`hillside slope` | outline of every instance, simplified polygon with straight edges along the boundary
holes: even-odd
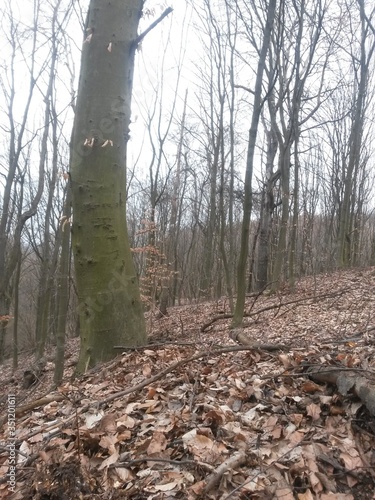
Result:
[[[285,290],[278,295],[249,297],[244,328],[239,338],[246,336],[250,345],[239,345],[230,338],[228,304],[225,298],[215,302],[170,308],[169,316],[161,319],[149,313],[150,346],[136,351],[118,348],[119,357],[74,381],[70,378],[78,352],[77,341],[71,341],[68,347],[66,379],[58,390],[50,392],[54,363],[48,362],[39,382],[27,390],[22,389],[22,370],[11,376],[9,365],[2,367],[0,383],[3,389],[0,438],[0,497],[19,499],[127,498],[132,499],[241,499],[373,499],[375,489],[375,406],[374,402],[375,267],[300,280],[294,293]],[[22,360],[23,370],[29,360]],[[16,469],[11,468],[13,461],[17,461]]]

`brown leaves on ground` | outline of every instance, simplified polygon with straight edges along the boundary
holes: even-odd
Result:
[[[341,394],[335,386],[309,378],[310,369],[340,369],[374,378],[374,350],[375,272],[374,268],[302,280],[294,292],[248,300],[248,316],[244,330],[256,343],[285,344],[286,351],[268,353],[248,348],[242,351],[229,339],[228,306],[225,300],[170,309],[168,317],[158,320],[151,314],[148,318],[151,330],[150,341],[158,344],[136,351],[126,351],[111,362],[73,382],[66,380],[53,398],[45,399],[43,404],[18,416],[16,422],[17,484],[13,499],[116,498],[143,499],[290,499],[357,500],[374,498],[375,484],[375,417],[353,393]],[[9,450],[5,448],[10,439],[8,426],[4,425],[1,431],[0,468],[2,478],[7,475]],[[6,479],[0,482],[0,497],[5,497],[9,490]],[[14,381],[7,381],[6,391],[18,393]],[[200,326],[221,315],[203,334]],[[332,296],[320,299],[328,291],[332,291]],[[292,303],[294,298],[307,300]],[[232,345],[236,350],[221,348]]]

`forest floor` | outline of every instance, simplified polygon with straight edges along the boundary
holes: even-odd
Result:
[[[31,359],[23,357],[20,370],[12,375],[10,363],[2,366],[0,378],[3,396],[0,417],[0,498],[52,500],[75,499],[265,499],[300,500],[321,499],[358,500],[375,498],[375,267],[301,279],[294,292],[286,290],[271,296],[248,297],[243,332],[256,344],[242,345],[231,340],[228,300],[170,308],[168,317],[157,319],[156,313],[148,314],[150,346],[136,350],[123,350],[114,360],[75,379],[71,378],[78,353],[78,340],[70,340],[67,346],[66,375],[59,389],[52,392],[53,361],[47,362],[36,384],[26,390],[22,388],[23,373]],[[16,419],[11,420],[15,394]]]

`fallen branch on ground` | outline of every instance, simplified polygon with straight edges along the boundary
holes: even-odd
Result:
[[[206,485],[203,491],[205,495],[215,488],[219,483],[223,475],[229,470],[233,470],[237,467],[245,463],[247,458],[245,451],[241,451],[235,453],[221,464],[217,468],[211,475],[206,478]]]
[[[291,300],[286,302],[281,302],[264,307],[253,312],[245,312],[243,317],[253,317],[262,313],[265,312],[276,309],[280,309],[282,307],[293,304],[299,304],[304,305],[303,303],[310,300],[314,302],[328,298],[342,295],[347,292],[344,290],[339,290],[339,291],[323,294],[318,296],[306,297],[298,299]],[[217,321],[224,319],[229,319],[233,318],[233,314],[227,313],[216,316],[206,323],[201,327],[201,333],[208,329],[211,325]]]
[[[173,363],[154,376],[149,378],[138,384],[123,391],[117,392],[109,396],[99,403],[99,407],[105,406],[110,402],[120,397],[139,391],[145,387],[161,379],[166,375],[181,366],[200,359],[212,357],[231,352],[245,351],[247,350],[258,351],[267,350],[267,345],[256,344],[258,345],[234,346],[228,346],[217,349],[201,351],[185,359]],[[53,394],[27,404],[16,409],[16,416],[22,415],[34,409],[45,405],[55,401],[56,402],[69,398],[65,395],[56,393],[58,394]],[[0,425],[4,424],[7,418],[7,414],[0,419]],[[88,405],[80,409],[80,413],[87,411],[91,405]],[[61,421],[61,425],[65,425],[65,423]]]
[[[316,382],[325,383],[335,385],[341,395],[346,396],[350,393],[355,394],[363,403],[371,414],[371,415],[375,416],[375,383],[371,380],[363,376],[361,376],[354,370],[343,369],[336,367],[323,366],[318,368],[311,368],[308,372],[310,378]]]
[[[19,417],[26,413],[39,407],[44,406],[52,402],[57,402],[66,399],[66,397],[60,394],[52,394],[47,396],[31,402],[25,405],[18,407],[15,411],[15,417]],[[8,417],[7,414],[0,419],[0,426],[4,425]]]
[[[263,344],[254,342],[248,334],[244,332],[242,328],[238,328],[231,330],[229,335],[231,339],[243,346],[250,346],[255,350],[272,352],[282,350],[282,351],[289,350],[289,348],[283,344]]]

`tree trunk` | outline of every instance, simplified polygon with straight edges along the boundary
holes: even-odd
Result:
[[[91,0],[87,20],[85,38],[82,51],[81,72],[73,134],[71,164],[71,177],[73,216],[72,237],[79,306],[81,337],[81,350],[77,371],[81,372],[115,356],[114,345],[137,346],[146,344],[146,330],[138,283],[128,238],[125,207],[126,195],[126,148],[129,136],[131,98],[138,22],[141,16],[142,0],[114,0],[110,3],[103,0]]]
[[[56,191],[58,168],[58,151],[59,143],[57,130],[58,122],[58,118],[54,101],[53,82],[55,70],[55,66],[53,63],[51,67],[50,86],[51,103],[46,114],[45,128],[48,132],[50,121],[52,130],[52,170],[48,188],[48,198],[44,220],[44,231],[40,269],[40,273],[37,308],[35,336],[37,345],[37,359],[40,359],[43,355],[51,324],[51,306],[54,284],[54,278],[57,264],[59,247],[58,234],[55,235],[54,249],[51,253],[51,217]]]
[[[65,347],[66,327],[67,313],[69,301],[69,267],[71,253],[70,250],[70,226],[69,221],[71,217],[71,190],[69,186],[67,188],[65,204],[63,214],[62,227],[61,250],[60,261],[58,269],[57,287],[58,291],[57,302],[58,300],[58,314],[57,325],[54,382],[57,387],[60,384],[63,376]]]
[[[13,343],[12,348],[13,352],[12,355],[13,363],[12,362],[13,373],[18,367],[18,335],[19,313],[19,286],[21,274],[22,261],[23,260],[19,259],[14,277],[14,313],[13,336]]]
[[[274,197],[273,192],[275,181],[279,178],[279,173],[274,175],[273,170],[275,157],[277,152],[278,143],[276,134],[272,127],[267,132],[267,147],[266,176],[265,183],[262,195],[262,199],[261,216],[258,243],[257,268],[256,291],[261,291],[267,286],[269,273],[269,258],[270,236],[271,231],[272,215],[274,208]]]
[[[166,259],[166,264],[168,268],[169,274],[166,278],[166,283],[162,289],[159,309],[161,317],[167,315],[167,308],[169,304],[175,305],[177,291],[178,273],[178,237],[180,230],[180,206],[181,176],[182,154],[183,143],[184,139],[188,89],[186,89],[185,94],[183,111],[182,115],[177,153],[176,171],[173,183],[173,187],[171,205],[171,213],[169,223],[168,237],[167,237],[165,253]]]
[[[247,264],[250,224],[250,219],[252,207],[252,184],[253,166],[258,127],[263,102],[261,96],[263,75],[274,22],[276,4],[276,0],[270,0],[268,8],[267,19],[263,36],[263,40],[257,69],[252,119],[249,133],[245,180],[245,195],[243,207],[243,217],[241,233],[240,253],[237,271],[237,299],[233,319],[232,326],[237,327],[241,325],[243,320],[246,291],[246,262]]]
[[[299,209],[299,172],[298,131],[295,138],[294,151],[294,178],[293,201],[293,207],[292,226],[290,232],[290,240],[289,263],[289,283],[292,290],[296,289],[295,288],[295,269],[297,246],[298,227]]]
[[[352,209],[353,205],[352,200],[354,195],[353,188],[354,178],[359,166],[361,159],[361,147],[363,139],[364,121],[365,116],[366,100],[370,64],[374,54],[375,48],[375,43],[373,40],[369,45],[369,39],[368,20],[366,17],[365,9],[363,0],[358,0],[360,13],[361,31],[361,43],[359,60],[355,55],[352,55],[352,61],[354,69],[359,62],[359,67],[356,71],[357,85],[354,89],[356,93],[353,104],[353,116],[351,130],[349,154],[348,165],[344,181],[344,192],[342,202],[342,207],[339,221],[337,262],[339,267],[345,268],[351,264],[352,252],[351,232],[352,228],[353,213]]]

